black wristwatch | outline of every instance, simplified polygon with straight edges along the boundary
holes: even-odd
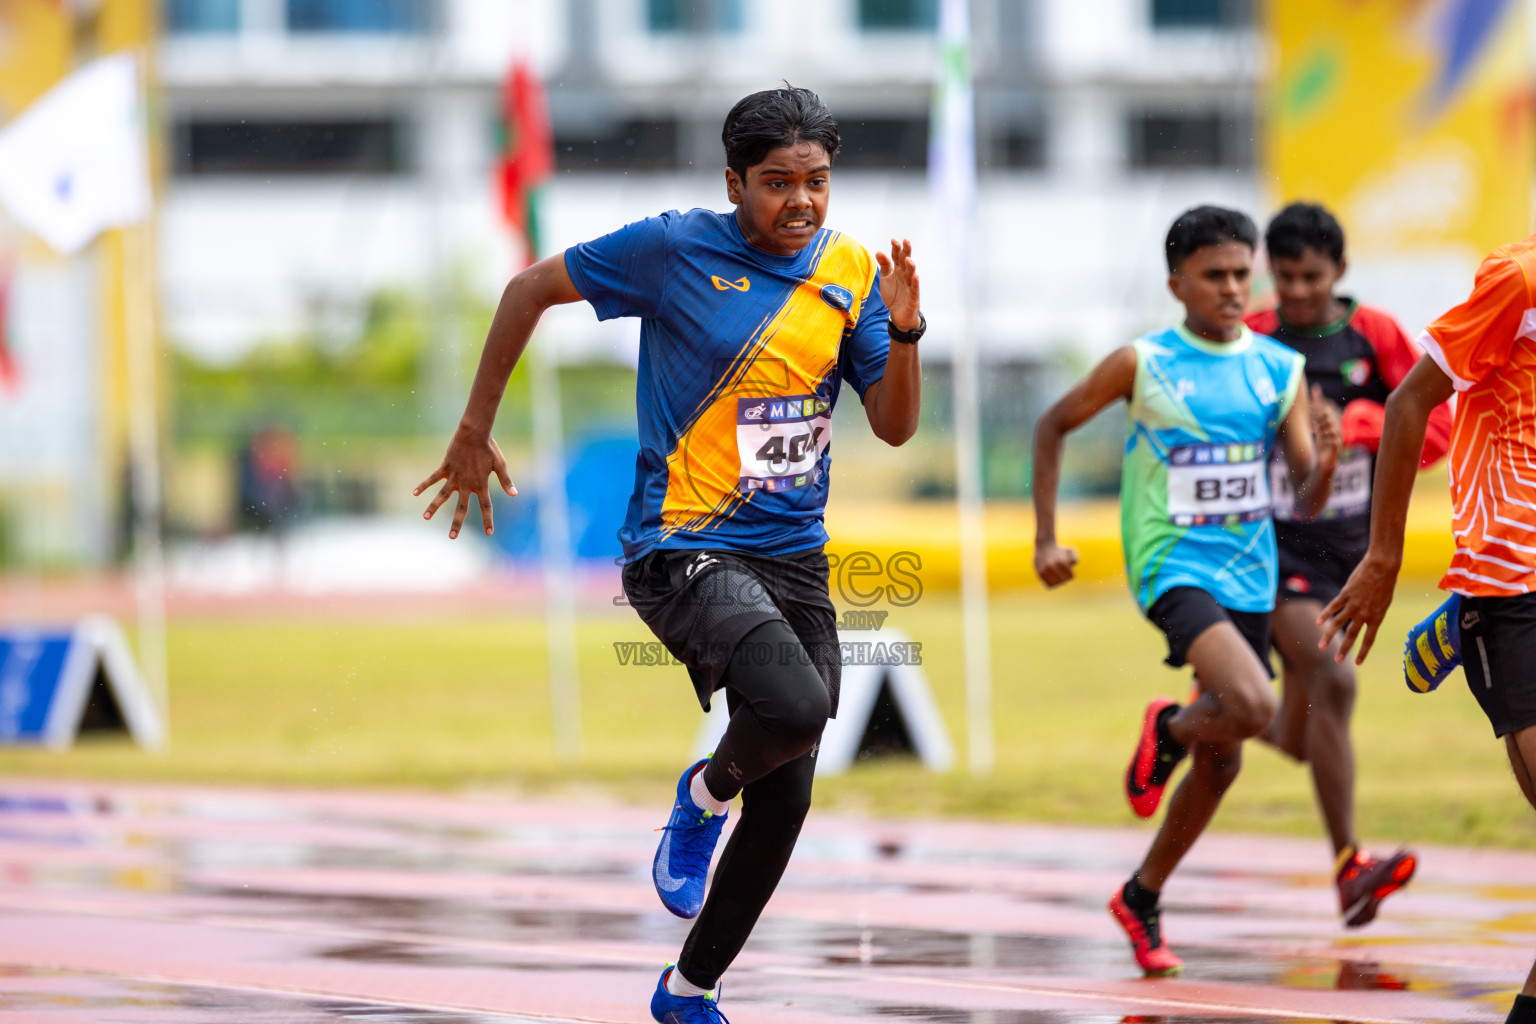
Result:
[[[920,311],[919,315],[920,321],[916,327],[908,331],[904,331],[897,328],[893,320],[888,320],[888,334],[891,340],[897,342],[905,344],[916,344],[924,334],[927,328],[926,319]]]

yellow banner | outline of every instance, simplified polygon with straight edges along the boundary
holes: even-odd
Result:
[[[74,26],[66,5],[50,0],[0,0],[0,123],[7,121],[62,79],[71,68],[74,42]]]
[[[1269,40],[1278,59],[1266,101],[1264,156],[1274,201],[1321,201],[1342,216],[1355,254],[1404,255],[1413,250],[1472,249],[1477,255],[1529,233],[1532,174],[1531,93],[1523,3],[1518,0],[1275,0],[1266,4]]]

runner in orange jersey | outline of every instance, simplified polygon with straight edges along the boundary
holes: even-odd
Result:
[[[1449,458],[1456,554],[1440,586],[1459,596],[1460,649],[1468,684],[1505,746],[1515,776],[1527,800],[1536,808],[1536,542],[1536,241],[1536,237],[1495,249],[1480,266],[1470,298],[1431,324],[1419,340],[1426,354],[1387,400],[1383,437],[1377,460],[1371,539],[1366,556],[1320,618],[1324,647],[1342,631],[1341,662],[1360,637],[1357,665],[1366,658],[1390,602],[1402,558],[1407,509],[1430,412],[1454,392],[1459,392]],[[1508,1016],[1509,1024],[1536,1024],[1536,970],[1534,966]]]

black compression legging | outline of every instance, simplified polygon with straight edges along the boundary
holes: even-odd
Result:
[[[705,785],[722,800],[740,790],[743,798],[734,830],[721,855],[707,899],[679,957],[678,971],[695,985],[712,989],[745,943],[785,869],[810,806],[815,760],[813,751],[831,708],[826,687],[792,630],[779,619],[755,627],[742,641],[723,678],[732,719],[705,772]],[[771,649],[773,657],[760,657]]]

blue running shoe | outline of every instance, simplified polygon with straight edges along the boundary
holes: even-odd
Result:
[[[1453,594],[1431,615],[1408,632],[1404,652],[1404,676],[1406,685],[1415,692],[1426,693],[1435,689],[1461,664],[1460,595]]]
[[[709,994],[695,997],[676,996],[667,991],[666,982],[675,967],[668,965],[659,979],[650,1007],[653,1019],[661,1024],[730,1024],[726,1017],[721,1013],[713,996]]]
[[[653,862],[653,880],[659,897],[666,908],[675,915],[684,918],[696,917],[703,906],[708,869],[727,814],[715,815],[698,807],[691,798],[689,786],[693,774],[708,762],[705,758],[682,773],[677,787],[676,802],[668,824],[659,830],[663,835]]]

